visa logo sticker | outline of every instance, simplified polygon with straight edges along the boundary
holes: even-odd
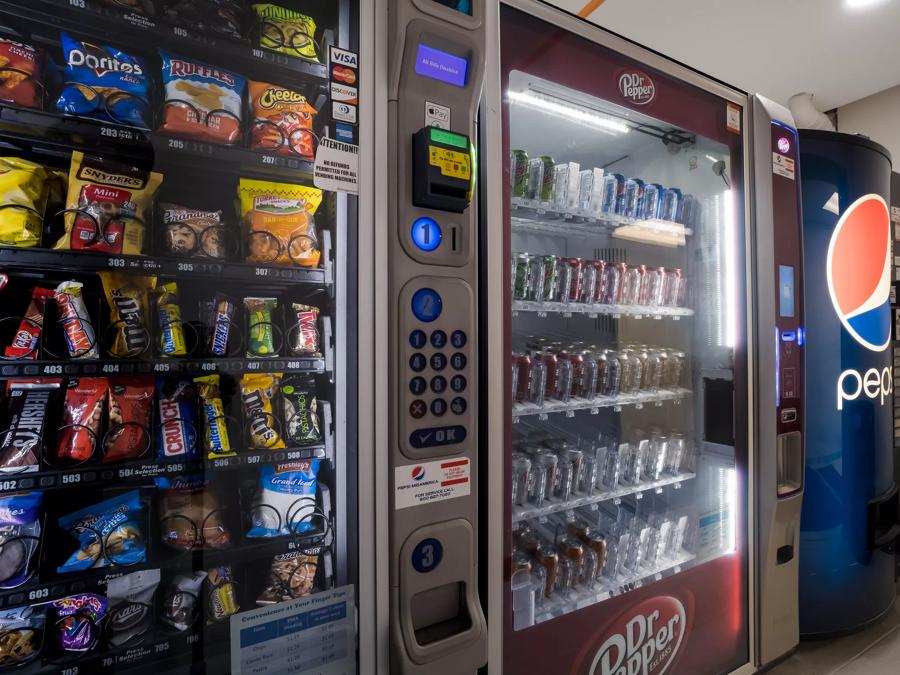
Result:
[[[356,69],[359,67],[358,60],[358,56],[356,53],[331,46],[330,45],[329,52],[330,63],[333,65],[338,64]]]
[[[332,101],[342,102],[354,105],[358,105],[358,91],[356,87],[347,86],[339,83],[332,82],[330,86],[331,96]]]
[[[348,124],[338,123],[335,126],[335,136],[337,140],[348,143],[354,143],[354,127]]]

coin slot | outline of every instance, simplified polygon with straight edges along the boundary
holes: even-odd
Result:
[[[455,253],[458,251],[458,227],[455,225],[451,225],[451,251]]]

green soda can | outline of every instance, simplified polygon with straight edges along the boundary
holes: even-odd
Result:
[[[549,202],[553,200],[555,177],[555,163],[552,157],[544,155],[539,158],[543,164],[543,170],[541,190],[538,199],[544,202]]]
[[[531,261],[533,256],[527,253],[515,253],[513,256],[514,278],[513,283],[513,299],[518,300],[526,300],[529,292],[531,271]]]
[[[528,154],[523,150],[515,149],[510,152],[510,167],[511,191],[513,197],[525,197],[528,178]]]
[[[559,283],[559,256],[548,254],[541,257],[544,270],[544,282],[542,292],[542,297],[537,299],[544,301],[554,301],[556,297]]]

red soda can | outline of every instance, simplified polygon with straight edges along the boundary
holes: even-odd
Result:
[[[600,294],[600,302],[603,304],[620,304],[622,285],[627,267],[626,263],[606,263],[603,273]]]
[[[584,261],[580,258],[574,257],[564,258],[560,261],[568,270],[568,274],[564,275],[566,278],[567,284],[560,293],[560,301],[567,302],[578,302],[580,298],[583,274],[583,265]]]
[[[594,274],[596,279],[593,297],[590,302],[595,303],[602,303],[603,288],[605,269],[608,264],[601,260],[594,260],[589,263],[595,269]]]
[[[540,359],[544,364],[546,373],[545,378],[545,399],[556,398],[558,360],[556,354],[548,350],[544,350],[537,353],[533,358]]]
[[[594,265],[592,260],[584,260],[582,266],[582,280],[579,297],[579,302],[590,304],[594,302],[597,284],[599,283],[598,270]]]
[[[580,353],[571,349],[567,349],[559,353],[558,358],[567,360],[572,366],[572,381],[571,396],[576,397],[582,396],[581,387],[583,372],[583,358]]]
[[[515,401],[520,402],[529,400],[529,396],[531,372],[531,357],[526,354],[513,354],[512,357],[513,366],[517,369],[517,385],[515,394]]]
[[[626,268],[622,285],[621,297],[620,302],[624,305],[640,305],[641,295],[646,274],[646,266],[642,265],[628,265]]]
[[[681,269],[677,268],[667,268],[665,286],[663,297],[663,305],[671,307],[677,307],[682,305],[684,301],[684,294],[685,280]]]
[[[663,267],[653,267],[647,269],[642,287],[641,300],[640,304],[654,307],[663,305],[665,290],[668,278],[667,268]]]

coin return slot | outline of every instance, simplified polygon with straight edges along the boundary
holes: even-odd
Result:
[[[421,647],[444,640],[469,630],[472,625],[465,600],[465,582],[453,582],[418,593],[412,599],[410,609],[415,639]]]
[[[799,431],[778,435],[776,442],[777,482],[777,493],[778,497],[790,495],[802,489],[804,464],[802,445],[802,436]]]

